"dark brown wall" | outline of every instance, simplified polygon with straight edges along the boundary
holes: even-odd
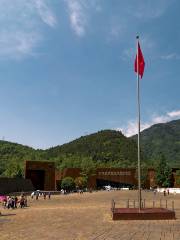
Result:
[[[96,188],[96,181],[97,179],[110,181],[119,183],[123,183],[132,185],[137,186],[137,180],[135,176],[136,176],[136,169],[122,168],[98,168],[96,171],[95,175],[91,176],[88,183],[88,187],[92,188]],[[77,168],[68,168],[61,171],[57,172],[56,176],[58,181],[59,179],[60,181],[65,177],[69,176],[75,179],[76,177],[80,176],[81,171]],[[146,183],[146,187],[148,188],[156,186],[155,179],[155,170],[153,169],[149,169],[148,171],[148,175]]]
[[[88,183],[88,187],[91,188],[96,188],[96,181],[97,179],[111,181],[119,183],[124,183],[133,185],[137,185],[137,181],[135,177],[135,169],[131,169],[115,168],[98,168],[95,174],[96,175],[91,176]],[[59,173],[58,173],[55,175],[59,178],[56,180],[61,180],[65,177],[67,177],[69,176],[75,179],[76,177],[80,176],[80,169],[76,168],[69,168],[65,169]]]
[[[29,173],[33,170],[38,170],[37,172],[38,174],[38,171],[44,171],[44,189],[39,189],[42,190],[55,190],[55,163],[53,162],[49,162],[31,161],[26,161],[25,172],[25,178],[31,178],[30,176],[31,174]]]
[[[179,168],[173,168],[172,173],[172,180],[174,183],[174,187],[178,188],[179,186],[180,188],[180,184],[178,184],[180,177],[180,176],[176,175],[176,173],[179,169],[180,170]]]
[[[107,180],[115,182],[119,182],[124,183],[135,185],[137,184],[137,181],[135,177],[135,169],[119,168],[98,168],[97,171],[96,178],[98,179]]]
[[[22,192],[33,191],[34,189],[32,183],[29,179],[19,178],[10,178],[0,177],[0,194],[5,194],[15,192]]]
[[[81,170],[78,168],[69,168],[62,170],[64,171],[55,170],[55,163],[53,162],[42,162],[32,161],[28,161],[26,162],[25,175],[27,179],[29,171],[35,170],[40,171],[44,171],[44,190],[55,190],[57,186],[55,185],[61,183],[62,179],[69,176],[75,179],[75,178],[80,176]],[[136,170],[134,169],[122,168],[98,168],[95,174],[89,178],[88,185],[89,188],[96,188],[97,180],[101,180],[120,183],[128,184],[132,185],[137,186],[137,180],[135,176],[136,174]],[[148,172],[148,176],[147,180],[146,185],[147,188],[156,186],[155,185],[155,170],[153,169],[149,169]]]

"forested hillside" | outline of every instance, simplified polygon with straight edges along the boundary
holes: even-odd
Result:
[[[141,132],[141,148],[144,155],[148,161],[156,161],[158,155],[162,153],[165,157],[171,166],[178,167],[180,166],[180,120],[176,120],[166,123],[156,124],[145,130]],[[130,138],[136,140],[137,140],[137,136],[134,136]]]
[[[40,150],[36,150],[27,146],[24,146],[20,144],[8,142],[9,141],[0,141],[0,175],[9,176],[21,176],[23,173],[24,165],[24,161],[27,160],[37,160],[42,159],[41,156],[43,153],[44,152]]]
[[[130,138],[125,137],[121,132],[112,130],[104,130],[96,133],[81,137],[69,143],[51,148],[46,150],[36,150],[27,146],[24,146],[20,144],[4,141],[0,141],[0,175],[5,176],[22,176],[24,172],[24,161],[29,160],[55,161],[56,167],[61,169],[67,167],[84,167],[87,165],[95,167],[135,167],[137,164],[137,143],[136,145],[137,135]],[[155,165],[160,154],[162,153],[172,167],[180,167],[180,120],[176,120],[168,123],[158,124],[152,126],[141,133],[141,151],[142,149],[141,157],[143,165],[149,166],[153,166]]]
[[[137,160],[137,146],[134,140],[129,139],[122,134],[121,132],[112,130],[104,130],[93,134],[81,137],[69,143],[46,150],[47,159],[56,158],[66,155],[70,155],[83,156],[89,157],[95,162],[100,165],[119,166],[128,166],[130,167],[135,165]]]
[[[93,134],[81,137],[69,143],[59,146],[45,150],[36,150],[32,148],[18,144],[4,141],[0,141],[0,174],[8,176],[17,176],[23,174],[24,160],[42,160],[55,161],[58,168],[71,167],[79,167],[88,163],[95,166],[127,167],[131,167],[136,165],[137,147],[135,141],[127,138],[117,131],[108,130],[104,130]]]

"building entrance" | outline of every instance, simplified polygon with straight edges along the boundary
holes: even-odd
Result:
[[[26,174],[26,178],[29,179],[31,179],[33,185],[36,191],[37,190],[44,190],[45,176],[45,171],[43,170],[27,170]]]
[[[133,185],[128,183],[116,182],[117,181],[108,180],[100,179],[96,179],[96,184],[97,188],[101,189],[102,188],[105,186],[109,186],[108,185],[114,188],[121,188],[126,187],[133,188]]]

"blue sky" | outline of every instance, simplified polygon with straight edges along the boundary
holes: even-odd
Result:
[[[125,135],[129,136],[137,132],[136,121],[137,116],[136,101],[136,76],[133,69],[136,49],[136,35],[139,34],[141,47],[146,63],[144,76],[141,82],[141,110],[142,130],[156,123],[169,121],[180,118],[180,96],[179,92],[180,86],[180,17],[179,13],[180,5],[179,0],[157,0],[155,4],[149,0],[131,0],[127,1],[119,0],[6,0],[0,0],[0,7],[1,11],[0,24],[0,139],[16,142],[38,148],[46,148],[68,142],[83,135],[89,134],[104,129],[114,129],[121,130]]]

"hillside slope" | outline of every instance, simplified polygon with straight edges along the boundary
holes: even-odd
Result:
[[[137,135],[130,138],[125,137],[121,132],[112,130],[104,130],[96,133],[81,137],[64,145],[58,146],[44,150],[36,150],[30,147],[15,143],[4,141],[0,141],[0,175],[9,176],[23,175],[24,161],[29,160],[47,160],[56,162],[57,167],[79,167],[83,161],[90,161],[90,158],[97,166],[122,167],[133,167],[137,165],[137,143],[136,145]],[[180,119],[166,123],[153,125],[149,128],[141,132],[141,138],[142,162],[151,166],[157,159],[159,154],[163,153],[172,167],[180,167]]]
[[[24,146],[20,144],[4,141],[0,141],[0,175],[7,176],[15,176],[22,175],[24,171],[24,161],[29,160],[43,160],[55,161],[58,167],[80,167],[82,161],[90,161],[91,158],[95,165],[96,164],[100,166],[113,166],[130,167],[136,165],[137,147],[135,141],[127,138],[117,131],[109,130],[105,130],[93,134],[81,137],[69,143],[65,144],[61,146],[57,146],[46,150],[36,150],[27,146]]]
[[[2,174],[6,176],[13,176],[17,174],[18,174],[19,171],[23,172],[24,165],[24,161],[27,160],[35,160],[42,159],[41,154],[42,156],[43,152],[42,150],[36,150],[30,147],[19,144],[6,141],[0,141],[0,175]]]
[[[137,146],[134,140],[126,138],[121,132],[112,130],[104,130],[96,133],[81,137],[69,143],[46,150],[47,158],[55,157],[59,156],[63,154],[76,154],[84,156],[90,156],[93,160],[98,162],[119,161],[119,164],[123,164],[132,166],[136,162],[137,150]]]
[[[145,130],[141,132],[141,148],[144,154],[148,160],[156,160],[158,155],[161,153],[163,153],[165,157],[168,161],[171,166],[180,166],[180,120],[176,120],[166,123],[156,124]],[[137,137],[136,135],[131,137],[131,139],[133,139],[137,141]]]

